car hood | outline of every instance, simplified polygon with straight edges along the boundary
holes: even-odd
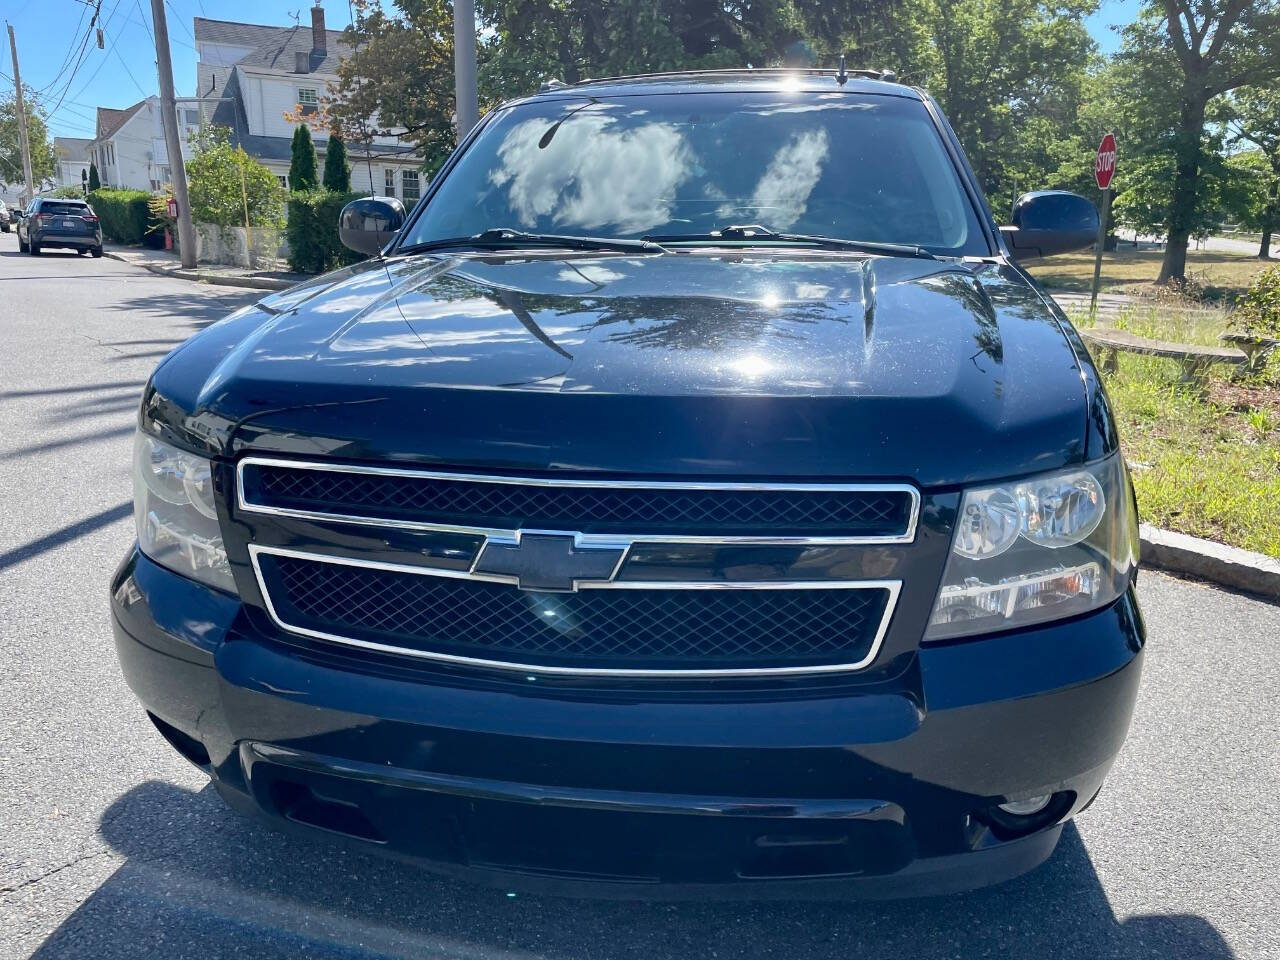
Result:
[[[909,478],[923,484],[951,484],[1051,468],[1083,459],[1087,397],[1075,345],[1054,312],[1018,271],[1005,265],[783,251],[760,253],[415,256],[371,261],[275,294],[205,330],[172,353],[154,375],[147,406],[181,441],[227,457],[248,449],[302,455],[520,469],[659,474]]]

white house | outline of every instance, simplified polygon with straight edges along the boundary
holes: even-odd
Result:
[[[184,161],[190,161],[194,151],[190,139],[199,130],[202,120],[201,104],[196,98],[176,98],[176,115],[178,123],[178,134]],[[169,182],[171,178],[166,141],[158,98],[150,98],[154,103],[151,111],[152,123],[151,135],[152,139],[151,148],[152,162],[156,168],[157,176],[161,184]]]
[[[332,85],[338,83],[337,66],[346,51],[342,32],[326,30],[323,7],[312,7],[310,29],[301,26],[277,27],[200,18],[193,19],[197,54],[197,101],[204,118],[231,131],[232,140],[273,171],[283,185],[288,185],[292,138],[297,125],[284,118],[301,107],[304,115],[319,113]],[[392,137],[377,137],[368,145],[347,143],[354,189],[368,189],[371,176],[377,193],[396,196],[407,202],[418,200],[424,185],[419,173],[421,161],[413,146]],[[322,124],[310,127],[323,172],[323,153],[329,134]]]
[[[163,182],[153,162],[152,113],[156,110],[157,98],[151,96],[125,109],[97,107],[96,135],[89,147],[89,158],[96,166],[100,182],[104,186],[145,190],[159,190]]]
[[[89,139],[65,137],[54,137],[54,146],[56,161],[56,182],[58,186],[72,186],[79,187],[86,181],[93,141]]]

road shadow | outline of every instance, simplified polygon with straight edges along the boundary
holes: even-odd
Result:
[[[35,952],[37,960],[108,960],[115,957],[400,958],[592,957],[643,960],[776,957],[788,960],[909,960],[930,957],[1066,958],[1152,960],[1171,958],[1230,958],[1234,955],[1214,926],[1199,915],[1165,914],[1116,919],[1077,831],[1069,824],[1056,853],[1042,868],[997,888],[955,897],[885,903],[662,903],[582,900],[516,895],[432,876],[414,868],[315,840],[283,835],[227,811],[210,786],[196,793],[162,782],[148,782],[120,797],[101,817],[100,835],[125,861]]]
[[[243,306],[254,303],[266,296],[268,292],[242,290],[183,282],[184,289],[175,292],[172,284],[166,284],[163,290],[120,297],[102,305],[102,309],[137,317],[150,317],[173,320],[180,328],[202,328],[224,317]],[[122,345],[128,343],[127,329],[122,327]]]

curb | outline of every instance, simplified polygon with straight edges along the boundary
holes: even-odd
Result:
[[[133,266],[139,267],[155,274],[179,279],[216,285],[261,290],[283,290],[294,285],[295,281],[256,277],[242,277],[213,274],[203,274],[198,271],[187,270],[180,267],[162,267],[133,260],[110,250],[104,250],[104,256]]]
[[[1240,591],[1274,599],[1280,599],[1280,561],[1262,554],[1150,526],[1144,524],[1140,526],[1141,560],[1146,565]]]

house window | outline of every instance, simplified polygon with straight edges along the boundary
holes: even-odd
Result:
[[[287,189],[288,187],[288,180],[287,175],[277,175],[277,179],[279,182],[280,186]]]
[[[297,92],[298,96],[298,104],[305,106],[318,106],[318,90],[315,88],[298,88]]]
[[[199,115],[197,110],[193,109],[184,109],[183,116],[185,125],[190,126],[199,126]]]
[[[384,195],[388,197],[396,197],[395,171],[391,169],[384,169]]]
[[[419,190],[419,173],[415,170],[404,170],[402,173],[402,198],[407,205],[417,201],[420,195]]]

